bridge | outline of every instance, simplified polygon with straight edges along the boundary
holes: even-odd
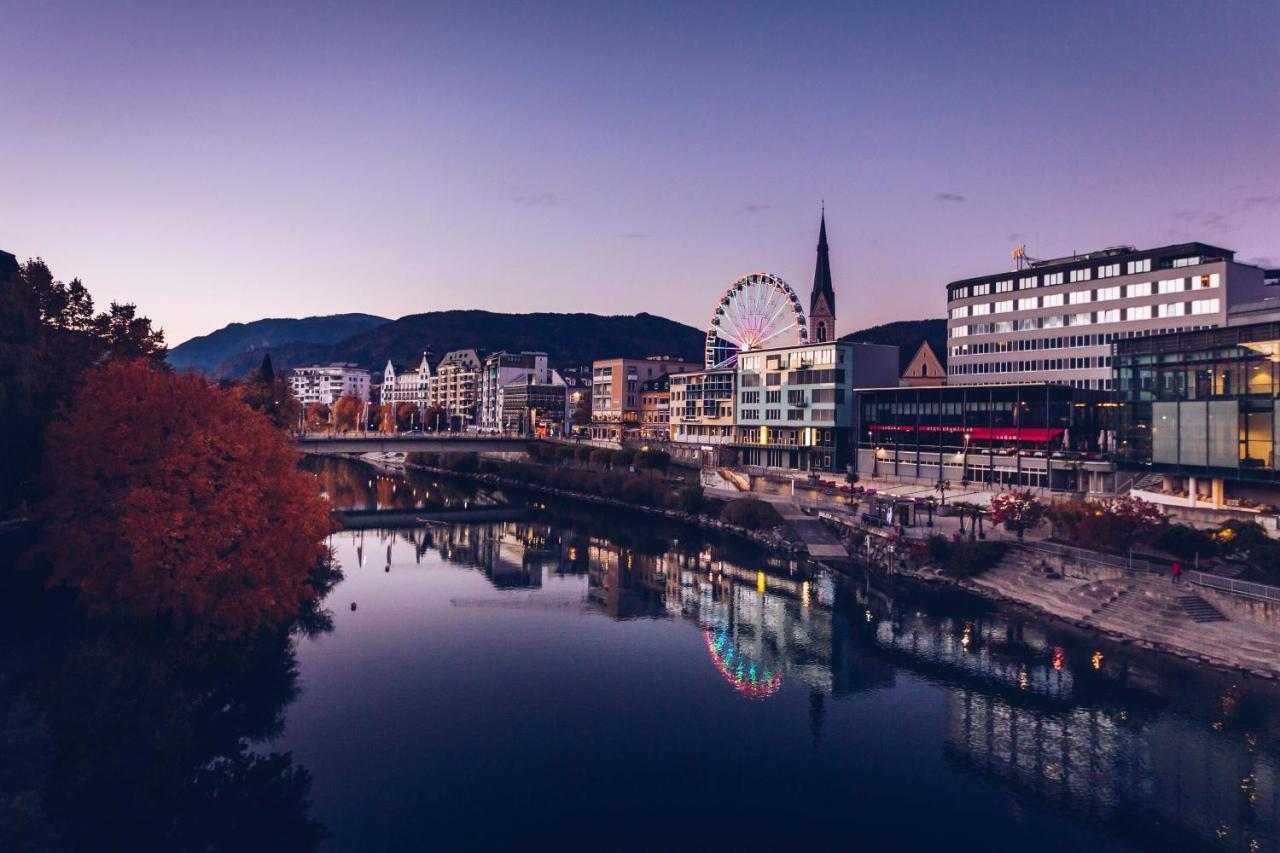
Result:
[[[523,452],[533,439],[526,437],[512,437],[497,435],[414,433],[385,434],[356,432],[343,434],[310,433],[294,435],[289,441],[302,453],[319,455],[340,454],[429,452],[433,453],[486,452]]]

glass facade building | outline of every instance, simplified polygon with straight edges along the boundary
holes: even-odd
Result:
[[[1164,474],[1240,482],[1280,483],[1275,450],[1280,441],[1280,322],[1269,322],[1121,341],[1115,345],[1116,384],[1124,407],[1117,451],[1122,464]]]
[[[1027,486],[1062,491],[1103,491],[1113,470],[1108,452],[1115,438],[1113,421],[1118,407],[1107,392],[1046,383],[1015,385],[894,388],[860,390],[857,395],[858,416],[857,471],[860,476],[881,476],[937,482]]]

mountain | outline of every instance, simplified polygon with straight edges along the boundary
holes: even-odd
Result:
[[[863,343],[894,345],[899,347],[900,373],[905,370],[922,342],[927,340],[935,354],[945,367],[946,361],[946,319],[941,319],[896,321],[872,327],[842,336],[840,340]]]
[[[547,352],[553,366],[583,366],[598,358],[670,355],[701,362],[703,355],[705,333],[687,325],[646,313],[608,316],[582,313],[563,314],[555,313],[507,314],[476,310],[453,310],[411,315],[357,333],[328,346],[296,341],[269,347],[277,371],[308,364],[347,361],[377,371],[389,360],[397,364],[416,364],[426,349],[433,364],[451,350],[473,348],[483,353],[501,350]],[[260,364],[263,349],[233,355],[218,365],[217,375],[234,378],[245,375]]]
[[[389,323],[389,319],[361,313],[350,313],[297,319],[287,318],[264,319],[248,323],[233,323],[207,335],[193,338],[171,349],[168,354],[169,363],[179,369],[191,368],[203,372],[220,375],[219,367],[227,360],[246,353],[255,353],[254,364],[260,363],[263,349],[288,344],[331,345],[352,336]]]

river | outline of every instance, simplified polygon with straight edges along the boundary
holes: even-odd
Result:
[[[352,507],[525,503],[529,513],[516,521],[351,531],[332,536],[346,576],[329,597],[334,630],[298,644],[301,690],[272,749],[287,750],[314,775],[314,809],[336,850],[415,850],[430,846],[754,849],[838,845],[874,849],[1094,850],[1179,849],[1276,850],[1278,809],[1275,695],[1223,675],[1098,642],[968,597],[872,578],[842,576],[645,518],[529,496],[489,493],[421,474],[410,481],[327,462],[331,491]]]

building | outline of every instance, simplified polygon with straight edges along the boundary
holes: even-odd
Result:
[[[930,486],[944,479],[958,492],[967,487],[1011,485],[1056,491],[1106,493],[1114,491],[1114,466],[1106,453],[1113,439],[1117,408],[1109,392],[1043,383],[1014,385],[861,388],[857,394],[859,419],[856,472],[860,477],[893,478]]]
[[[825,209],[821,217],[819,240],[817,247],[817,258],[808,319],[813,342],[822,343],[836,339],[836,305],[829,259],[829,254],[825,226]]]
[[[732,464],[734,455],[730,447],[734,437],[734,403],[737,373],[734,369],[719,369],[676,374],[669,377],[670,398],[669,423],[670,452],[673,458],[683,461],[716,466]]]
[[[507,383],[498,389],[498,406],[499,416],[495,428],[505,433],[534,434],[546,437],[565,436],[571,414],[569,387],[559,373],[552,370],[546,382],[537,382],[533,373],[526,374],[523,380],[518,379]]]
[[[484,359],[479,378],[477,397],[477,423],[483,429],[493,430],[500,429],[504,416],[499,401],[500,389],[512,383],[524,384],[531,378],[535,385],[549,386],[551,379],[547,354],[543,352],[523,352],[515,353],[500,351],[489,355]]]
[[[666,441],[669,436],[670,416],[669,418],[670,396],[669,375],[665,374],[654,379],[643,382],[640,387],[640,439],[655,441]]]
[[[640,432],[640,387],[642,383],[667,374],[685,373],[701,369],[703,365],[668,356],[653,356],[643,359],[616,358],[594,361],[592,369],[592,389],[591,393],[592,413],[591,437],[597,440],[620,441],[626,438],[638,437]]]
[[[946,371],[928,341],[923,341],[904,369],[898,383],[903,387],[936,386],[946,384]]]
[[[295,397],[303,404],[319,404],[332,405],[341,397],[348,396],[367,402],[370,398],[370,372],[349,363],[336,363],[325,366],[315,366],[295,368],[290,376],[290,387]]]
[[[430,404],[431,371],[425,351],[417,368],[397,370],[389,359],[384,369],[380,389],[380,402],[385,405],[394,406],[400,403],[410,403],[416,406],[420,416]]]
[[[895,384],[898,377],[898,347],[837,341],[742,353],[737,364],[734,443],[744,465],[807,471],[844,471],[853,463],[852,448],[855,427],[854,388]]]
[[[1189,243],[1142,250],[1126,246],[1046,261],[1033,261],[1021,269],[948,283],[948,385],[1011,384],[1046,381],[1094,389],[1112,388],[1111,344],[1140,336],[1223,326],[1231,306],[1265,298],[1264,270],[1235,262],[1233,251],[1201,243]]]
[[[1253,510],[1280,503],[1280,475],[1275,451],[1280,444],[1280,304],[1273,299],[1233,313],[1223,328],[1123,340],[1114,345],[1117,391],[1123,406],[1117,453],[1123,467],[1155,475],[1153,483],[1140,482],[1142,496],[1173,507]]]
[[[436,374],[430,385],[430,404],[442,409],[451,430],[460,431],[475,426],[477,398],[481,362],[474,348],[447,352],[437,366]]]

